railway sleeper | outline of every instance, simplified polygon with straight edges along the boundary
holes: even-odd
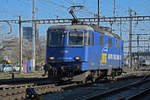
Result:
[[[88,83],[86,82],[90,79],[91,73],[91,71],[87,71],[79,75],[74,76],[72,80],[73,81],[78,82],[82,82],[83,84]]]
[[[0,97],[0,100],[24,100],[25,98],[25,93],[21,94],[14,95],[12,96],[13,95],[2,97]]]
[[[16,98],[19,100],[24,100],[25,98],[25,93],[20,94],[16,95]],[[16,100],[15,98],[14,100]]]
[[[10,97],[1,97],[0,96],[1,100],[10,100]]]

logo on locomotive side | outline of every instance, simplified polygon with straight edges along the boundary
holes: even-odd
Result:
[[[107,53],[102,53],[100,63],[107,63]]]

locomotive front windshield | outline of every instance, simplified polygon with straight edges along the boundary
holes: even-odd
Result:
[[[89,32],[87,31],[68,31],[66,35],[66,39],[65,36],[65,35],[64,31],[60,30],[50,30],[52,31],[48,31],[47,42],[47,46],[54,47],[62,47],[66,44],[64,44],[66,40],[67,41],[69,42],[65,45],[68,46],[80,46],[89,45],[90,39]]]
[[[69,37],[68,42],[69,46],[79,46],[88,45],[89,43],[88,44],[89,40],[89,33],[85,31],[70,31],[69,33]]]
[[[64,42],[64,36],[63,31],[58,31],[60,30],[56,31],[49,31],[48,34],[48,40],[47,44],[48,46],[57,47],[63,46]]]

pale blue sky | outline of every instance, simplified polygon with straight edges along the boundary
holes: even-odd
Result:
[[[79,12],[76,13],[78,17],[93,17],[96,12],[97,14],[97,0],[35,0],[36,4],[36,18],[39,19],[56,18],[56,16],[59,16],[59,18],[71,18],[73,17],[69,14],[67,9],[71,6],[73,5],[80,4],[85,6],[85,8]],[[22,19],[31,19],[32,17],[32,0],[0,0],[0,20],[3,19],[18,19],[18,16],[22,16]],[[136,11],[137,15],[149,16],[150,14],[150,0],[116,0],[116,16],[128,16],[129,12],[128,13],[129,8],[130,8]],[[113,16],[113,1],[115,0],[100,0],[100,16],[104,16],[111,17]],[[138,33],[149,33],[150,29],[149,30],[150,24],[149,22],[140,22],[136,23],[136,21],[133,25],[133,32],[134,34]],[[124,23],[123,22],[122,27],[123,40],[128,40],[129,27],[129,23]],[[4,34],[7,33],[8,29],[8,25],[5,23],[0,23],[0,34]],[[49,25],[39,25],[40,35],[44,36],[46,35],[46,31]],[[120,35],[120,29],[119,24],[115,23],[113,25],[114,34],[115,33],[119,35]],[[13,28],[13,30],[12,35],[19,36],[18,29],[18,25],[16,24],[12,24]],[[110,23],[104,23],[106,24],[101,23],[101,25],[109,26],[110,28]],[[22,24],[22,26],[31,26],[31,24]],[[140,37],[145,39],[150,37],[146,36],[147,37]],[[136,39],[136,35],[132,38],[135,40]],[[124,45],[126,46],[129,44],[125,43]]]
[[[36,4],[36,17],[37,19],[56,18],[56,16],[59,16],[59,18],[72,18],[67,9],[71,6],[76,4],[80,4],[85,6],[85,8],[79,12],[76,13],[78,17],[93,17],[96,12],[97,14],[97,0],[35,0]],[[0,0],[0,19],[18,19],[18,16],[21,15],[22,17],[22,19],[31,19],[32,17],[32,0]],[[128,16],[128,12],[129,8],[130,8],[136,11],[137,15],[150,15],[150,0],[116,0],[116,16]],[[102,17],[105,16],[109,16],[109,17],[113,16],[113,1],[115,0],[100,0],[100,14]],[[50,25],[39,25],[40,33],[40,35],[45,35],[46,33],[47,27]],[[128,23],[126,23],[122,25],[123,33],[124,36],[128,36],[126,34],[128,31]],[[14,25],[13,23],[13,32],[12,34],[18,35],[18,25]],[[119,34],[119,28],[118,24],[112,24],[114,25],[113,27],[117,34]],[[149,25],[147,25],[144,23],[142,23],[141,26],[139,25],[137,25],[138,29],[139,27],[145,28],[149,28]],[[23,26],[31,26],[31,24],[23,24]],[[110,26],[110,24],[106,25],[107,24],[100,24],[103,25]],[[2,33],[1,30],[0,28],[0,33]],[[5,30],[8,30],[6,27]],[[129,38],[124,38],[127,39]]]
[[[36,17],[39,18],[56,18],[56,16],[59,16],[61,18],[66,18],[71,17],[67,10],[63,8],[58,6],[59,5],[67,7],[71,6],[73,4],[81,4],[85,6],[84,12],[88,10],[90,12],[94,14],[95,13],[97,13],[97,0],[35,0],[36,4]],[[28,19],[31,18],[32,10],[32,0],[0,0],[0,19],[17,19],[17,18],[20,14],[24,19]],[[150,13],[150,0],[116,0],[116,15],[121,16],[126,16],[128,13],[128,9],[131,8],[135,10],[136,10],[137,14],[140,15],[149,15]],[[101,16],[113,16],[113,0],[100,0]],[[91,17],[94,16],[87,13],[83,13],[83,11],[77,16],[84,17]]]

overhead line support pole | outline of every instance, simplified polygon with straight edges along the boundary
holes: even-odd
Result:
[[[99,27],[100,17],[100,10],[99,12],[100,9],[99,4],[99,0],[98,1],[98,25]]]
[[[129,23],[129,67],[132,68],[132,19],[133,21],[132,16],[132,9],[129,9],[130,20]]]
[[[140,66],[140,60],[139,55],[140,51],[139,42],[139,33],[137,36],[137,53],[138,51],[137,55],[138,53],[138,58],[137,65],[138,63],[137,68],[141,67]]]
[[[120,20],[120,37],[122,40],[122,22]]]
[[[20,47],[19,45],[20,49],[19,53],[20,57],[20,67],[19,71],[21,74],[22,66],[22,37],[21,24],[21,16],[19,16],[19,31],[20,43]]]
[[[32,0],[32,66],[31,70],[34,71],[35,71],[35,2],[36,1]]]
[[[116,0],[114,0],[114,4],[113,15],[115,18],[116,10]]]

